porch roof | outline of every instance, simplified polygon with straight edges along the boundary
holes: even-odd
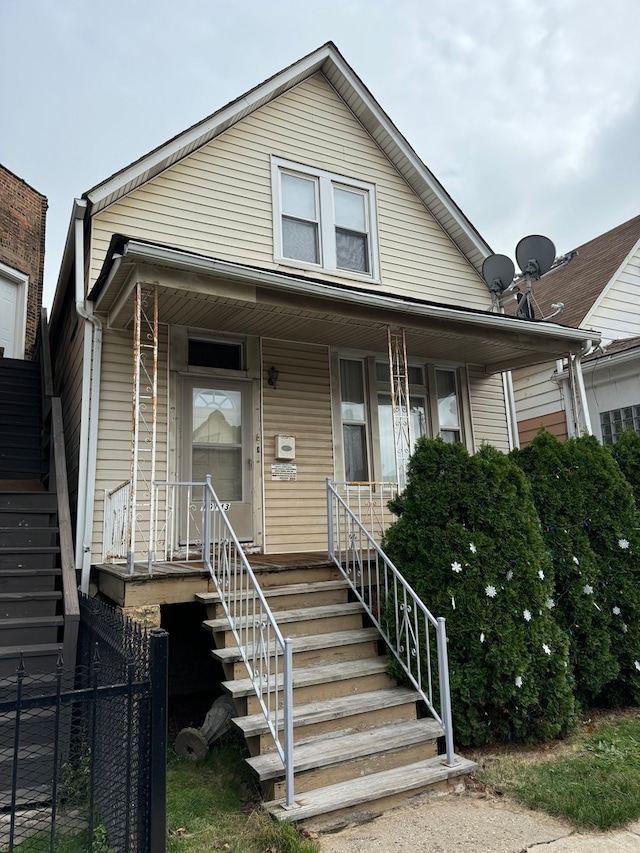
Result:
[[[109,327],[125,329],[133,324],[133,293],[136,282],[155,283],[159,292],[159,322],[234,334],[264,336],[374,352],[386,351],[386,332],[388,325],[405,328],[408,352],[415,357],[480,365],[488,374],[546,362],[584,351],[600,339],[597,332],[454,306],[358,288],[217,259],[115,234],[102,270],[88,298],[95,303],[95,311],[106,315]]]

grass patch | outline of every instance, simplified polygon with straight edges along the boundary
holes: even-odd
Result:
[[[196,765],[173,756],[169,760],[167,779],[167,853],[200,853],[204,850],[223,850],[229,853],[318,853],[319,847],[313,840],[303,837],[292,825],[275,822],[259,808],[259,797],[253,778],[244,762],[242,746],[232,738],[211,752],[203,763]]]
[[[640,712],[636,709],[626,713],[605,715],[597,719],[583,719],[574,736],[567,742],[544,746],[535,750],[510,750],[500,754],[480,754],[475,757],[481,768],[475,775],[477,781],[496,793],[506,793],[528,807],[543,810],[554,816],[564,818],[576,827],[605,830],[621,827],[640,817]]]

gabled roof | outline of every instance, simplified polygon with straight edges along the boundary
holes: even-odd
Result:
[[[424,164],[331,41],[319,48],[204,119],[92,188],[83,195],[91,204],[92,212],[97,212],[152,178],[209,142],[245,117],[320,71],[429,210],[436,220],[478,271],[491,249],[432,173]]]
[[[578,247],[576,256],[567,263],[555,268],[533,285],[534,297],[545,317],[553,312],[552,303],[563,302],[565,307],[557,319],[559,323],[577,328],[587,316],[640,239],[640,215]]]

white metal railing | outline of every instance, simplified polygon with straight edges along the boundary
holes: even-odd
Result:
[[[110,491],[105,490],[104,501],[103,532],[103,545],[102,558],[103,562],[126,559],[129,541],[128,530],[129,511],[131,492],[131,481],[126,481]]]
[[[453,740],[445,619],[434,617],[366,529],[332,482],[327,479],[328,550],[330,558],[343,573],[357,597],[432,714],[444,729],[447,765],[452,766],[456,763]]]
[[[398,495],[398,482],[334,482],[333,486],[349,508],[371,534],[376,541],[380,542],[386,530],[397,517],[388,509],[388,502]]]
[[[285,808],[294,808],[293,745],[293,681],[292,640],[283,636],[227,516],[228,505],[219,500],[207,475],[205,483],[185,482],[154,482],[155,517],[159,520],[150,545],[151,562],[199,558],[210,572],[223,608],[285,770],[286,795]]]

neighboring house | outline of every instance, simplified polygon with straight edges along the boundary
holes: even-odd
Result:
[[[394,352],[402,350],[404,332],[412,439],[424,434],[464,443],[471,452],[487,441],[506,451],[512,446],[508,380],[502,373],[517,365],[553,360],[583,348],[585,335],[578,331],[489,313],[490,296],[479,272],[489,247],[406,141],[331,42],[327,44],[86,192],[75,203],[51,318],[57,382],[64,399],[72,503],[77,510],[77,560],[87,586],[89,565],[101,563],[114,544],[102,542],[105,494],[134,476],[146,449],[152,448],[142,479],[201,480],[209,472],[241,540],[266,553],[310,551],[326,548],[325,481],[397,481],[389,368],[390,328]],[[152,374],[153,301],[157,297],[158,375]],[[141,534],[136,540],[135,561],[146,560],[149,544]],[[214,416],[225,423],[226,434],[205,422]],[[135,507],[139,530],[148,510]]]
[[[0,164],[0,348],[7,358],[32,360],[42,302],[47,198]]]
[[[640,431],[640,239],[640,215],[569,252],[570,260],[547,273],[534,287],[534,297],[543,316],[553,313],[552,304],[561,302],[565,305],[557,319],[559,323],[586,331],[596,329],[600,344],[586,351],[582,360],[583,388],[572,382],[566,359],[514,371],[513,380],[520,444],[526,445],[542,426],[562,440],[578,434],[586,427],[605,444],[613,443],[627,425]]]

